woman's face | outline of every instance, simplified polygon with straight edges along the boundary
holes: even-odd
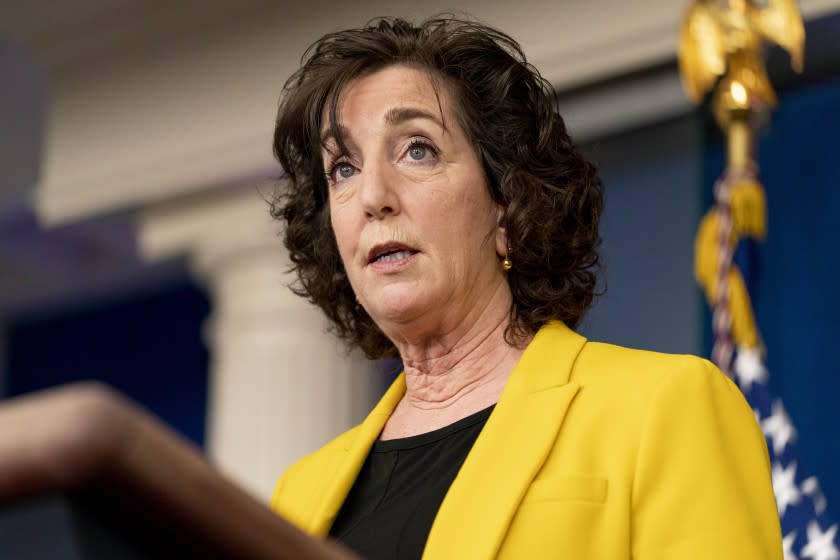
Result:
[[[388,336],[407,327],[444,331],[482,312],[498,289],[509,290],[498,258],[505,253],[504,231],[498,225],[501,210],[491,199],[478,155],[460,125],[445,87],[439,88],[439,99],[427,73],[404,66],[391,66],[351,82],[342,92],[338,106],[338,120],[349,154],[339,154],[335,140],[330,138],[326,117],[321,136],[326,139],[322,153],[328,182],[331,221],[343,263],[358,300]]]

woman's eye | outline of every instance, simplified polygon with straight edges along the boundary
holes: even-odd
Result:
[[[346,163],[341,163],[343,164],[338,164],[336,171],[338,177],[346,179],[352,176],[355,172],[355,168],[351,165]]]
[[[352,177],[356,171],[355,167],[349,163],[345,162],[338,162],[333,165],[328,173],[328,177],[331,182],[338,182]]]
[[[413,145],[409,150],[409,156],[413,159],[418,161],[424,159],[427,154],[427,148],[422,145]]]
[[[437,155],[435,148],[425,142],[415,141],[409,147],[407,151],[407,156],[410,160],[419,162],[428,160]]]

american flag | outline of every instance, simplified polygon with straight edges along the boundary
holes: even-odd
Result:
[[[756,348],[738,347],[732,338],[727,284],[728,272],[734,261],[741,271],[755,274],[758,268],[741,262],[742,250],[735,256],[729,244],[732,211],[729,205],[731,190],[730,178],[724,175],[715,187],[716,208],[720,219],[718,277],[720,284],[720,296],[713,309],[713,330],[714,336],[713,359],[721,370],[732,376],[746,397],[766,438],[772,469],[772,481],[781,523],[785,560],[840,560],[840,539],[837,522],[829,515],[826,499],[822,493],[817,478],[809,473],[798,459],[796,448],[797,432],[780,398],[772,394],[768,382],[769,375],[761,349]],[[747,284],[753,284],[749,278],[744,278]]]
[[[809,473],[797,458],[796,445],[797,432],[780,398],[773,396],[768,385],[768,373],[760,353],[753,349],[745,349],[737,351],[733,369],[736,381],[748,400],[765,435],[772,466],[772,481],[781,522],[785,560],[840,560],[840,536],[838,532],[838,524],[828,513],[826,500],[821,491],[817,478]]]

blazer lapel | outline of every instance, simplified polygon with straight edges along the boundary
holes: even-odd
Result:
[[[343,449],[337,452],[329,467],[330,472],[325,473],[325,479],[330,481],[313,511],[313,515],[308,527],[309,532],[315,535],[326,536],[369,453],[370,449],[383,429],[385,423],[405,393],[405,380],[403,372],[394,382],[373,410],[359,427],[358,435]]]
[[[560,323],[550,323],[541,329],[529,345],[511,375],[501,397],[449,490],[438,512],[428,538],[423,557],[427,559],[450,558],[489,559],[495,556],[518,505],[551,449],[568,408],[579,388],[578,384],[568,382],[574,362],[586,340]]]

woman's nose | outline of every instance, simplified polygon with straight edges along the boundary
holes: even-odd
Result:
[[[381,220],[387,216],[397,214],[399,210],[399,202],[396,190],[396,175],[387,164],[368,164],[363,171],[361,179],[360,199],[364,210],[369,220]]]

